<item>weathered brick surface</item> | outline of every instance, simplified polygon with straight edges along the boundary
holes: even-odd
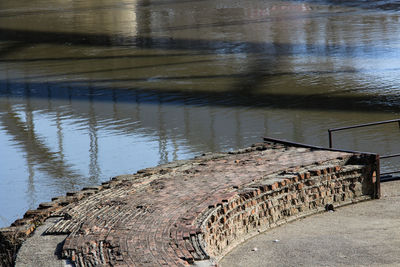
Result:
[[[15,222],[15,227],[31,225],[51,215],[64,216],[63,220],[47,230],[47,234],[68,234],[63,249],[63,256],[69,258],[79,266],[111,265],[116,266],[186,266],[197,260],[212,258],[217,260],[237,244],[259,232],[294,219],[323,210],[327,204],[340,205],[370,198],[374,195],[374,187],[372,183],[373,160],[370,156],[286,146],[277,144],[259,144],[250,148],[234,152],[204,156],[188,161],[182,161],[140,171],[137,174],[117,177],[99,187],[87,188],[79,192],[68,193],[66,197],[55,198],[49,203],[42,203],[37,211],[28,211],[23,220]]]

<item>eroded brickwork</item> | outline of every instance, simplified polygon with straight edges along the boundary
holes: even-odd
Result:
[[[375,159],[369,155],[358,155],[347,153],[263,143],[235,152],[207,155],[188,161],[181,161],[141,171],[134,175],[120,176],[98,187],[87,188],[79,192],[69,193],[64,197],[54,198],[52,202],[41,204],[38,210],[28,211],[22,219],[15,222],[12,227],[2,230],[3,235],[22,235],[21,240],[27,237],[36,225],[50,216],[59,216],[64,218],[45,232],[48,234],[68,234],[63,249],[63,255],[75,262],[77,266],[96,266],[100,265],[125,266],[158,266],[162,265],[177,266],[190,264],[197,260],[212,259],[217,260],[237,244],[259,232],[294,219],[323,210],[327,204],[340,205],[371,198],[375,195],[376,186],[371,182],[376,167]]]
[[[304,168],[297,172],[286,171],[280,174],[269,175],[262,181],[251,184],[240,190],[232,197],[224,202],[218,204],[204,221],[202,227],[203,238],[206,244],[207,252],[213,257],[218,259],[240,242],[260,232],[287,222],[330,208],[370,198],[374,191],[372,183],[363,181],[369,179],[371,170],[367,165],[357,165],[343,166],[339,160],[335,165],[324,165],[312,167],[308,170]]]

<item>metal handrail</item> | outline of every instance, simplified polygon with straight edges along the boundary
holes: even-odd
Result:
[[[400,119],[394,119],[390,120],[383,121],[368,123],[355,125],[343,127],[334,128],[328,129],[329,139],[329,148],[333,147],[332,137],[332,133],[338,131],[346,130],[351,129],[365,127],[378,125],[392,123],[397,122],[400,129]],[[380,156],[380,159],[384,159],[396,157],[400,157],[400,153],[396,154],[386,155]],[[387,175],[389,174],[400,173],[400,170],[396,171],[388,172],[384,173],[381,173],[381,175]]]
[[[400,173],[400,170],[397,171],[387,172],[380,173],[382,174],[380,175],[384,175],[383,176],[397,173]]]
[[[382,159],[391,158],[395,157],[399,157],[400,155],[400,154],[393,154],[391,155],[384,155],[379,157]]]
[[[332,148],[332,132],[344,130],[358,128],[372,126],[378,125],[391,123],[398,122],[400,128],[400,119],[393,119],[391,120],[382,121],[378,122],[368,123],[356,125],[349,126],[343,127],[334,128],[328,129],[329,137],[329,148]]]

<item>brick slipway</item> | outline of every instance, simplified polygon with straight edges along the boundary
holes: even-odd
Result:
[[[244,266],[359,266],[400,266],[400,180],[381,184],[382,198],[378,200],[370,201],[339,208],[334,212],[327,212],[303,219],[268,231],[249,240],[232,251],[219,262],[219,267]]]
[[[342,152],[269,143],[265,143],[235,152],[206,155],[193,160],[177,162],[141,171],[134,175],[121,176],[99,186],[69,193],[65,196],[55,198],[50,202],[40,204],[38,210],[28,211],[22,219],[16,221],[11,227],[0,229],[3,255],[10,255],[14,244],[26,239],[18,254],[17,265],[36,255],[46,255],[35,251],[48,247],[53,256],[57,246],[62,249],[63,256],[80,266],[110,265],[115,266],[170,266],[195,264],[209,260],[217,262],[229,251],[243,241],[261,232],[303,217],[323,211],[326,205],[340,206],[374,198],[379,195],[379,185],[376,181],[377,162],[375,155]],[[33,236],[28,238],[36,226],[45,222],[46,235],[41,235],[37,227]],[[48,238],[58,237],[52,250]],[[38,237],[37,243],[28,243]],[[52,223],[48,218],[57,221]],[[23,254],[27,251],[34,253]],[[65,242],[61,241],[66,236]]]
[[[348,266],[400,266],[400,181],[381,184],[382,198],[378,200],[365,202],[340,208],[333,212],[327,212],[290,223],[268,231],[240,245],[220,261],[219,267],[242,266]],[[35,248],[19,254],[17,266],[40,266],[44,267],[61,266],[70,266],[65,261],[57,259],[56,252],[57,244],[63,240],[65,236],[41,236],[43,231],[39,231],[23,245],[27,248]],[[41,229],[48,227],[51,221]],[[43,246],[47,241],[49,245]],[[35,253],[30,255],[28,251]]]

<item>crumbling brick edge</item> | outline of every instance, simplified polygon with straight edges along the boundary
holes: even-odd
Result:
[[[208,216],[201,222],[201,232],[196,240],[203,240],[202,248],[216,263],[232,249],[244,241],[262,232],[298,219],[338,207],[372,199],[374,198],[374,192],[373,175],[375,171],[367,165],[351,165],[337,166],[322,165],[306,170],[302,169],[294,174],[285,172],[271,175],[271,178],[262,183],[253,184],[239,190],[236,194],[226,198],[208,211]],[[188,263],[193,263],[193,259],[187,258]],[[360,157],[359,159],[368,160],[368,158]]]
[[[178,242],[183,242],[188,249],[180,258],[190,265],[199,260],[211,259],[215,263],[240,243],[260,233],[283,224],[333,208],[380,197],[379,172],[379,155],[359,152],[349,158],[302,167],[269,175],[268,179],[240,188],[221,197],[215,204],[211,205],[197,217],[195,225],[183,225],[177,229],[182,229],[182,233],[177,234]],[[0,228],[0,266],[13,266],[16,255],[20,246],[33,232],[37,226],[41,224],[54,213],[69,204],[76,202],[101,190],[123,183],[125,176],[118,176],[100,186],[85,188],[81,191],[69,193],[65,196],[53,198],[51,202],[41,203],[37,209],[27,211],[22,219],[16,220],[10,227]],[[133,176],[139,185],[145,186],[153,180],[152,175],[180,165],[201,160],[224,157],[227,153],[210,154],[187,161],[181,161],[143,170]],[[266,142],[280,143],[290,146],[300,146],[308,148],[331,150],[326,148],[316,147],[274,139],[265,139]]]

